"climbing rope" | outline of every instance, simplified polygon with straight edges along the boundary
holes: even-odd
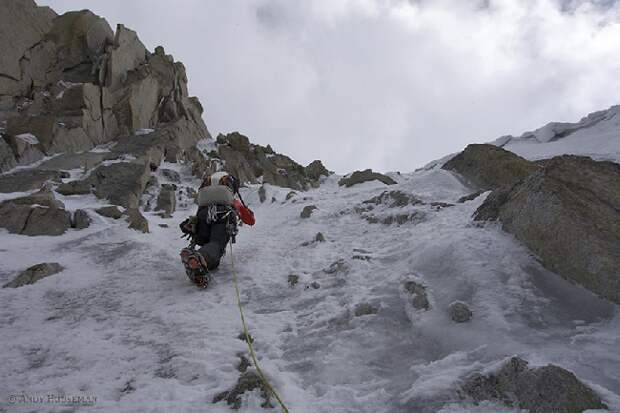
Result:
[[[232,244],[231,242],[230,247],[231,266],[233,277],[233,282],[235,287],[238,305],[246,342],[248,346],[249,352],[257,372],[268,391],[272,393],[285,413],[289,413],[289,412],[283,401],[264,375],[258,363],[253,347],[245,319],[243,308],[241,301],[240,292],[238,284],[236,271],[234,265],[234,261]]]

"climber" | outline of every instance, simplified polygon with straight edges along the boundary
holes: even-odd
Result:
[[[253,212],[246,206],[239,192],[239,180],[226,172],[217,172],[204,178],[198,192],[198,210],[196,215],[187,219],[179,225],[184,235],[190,238],[190,245],[182,250],[180,255],[188,276],[196,285],[202,288],[206,288],[210,281],[209,272],[217,268],[224,253],[228,242],[235,242],[238,218],[245,224],[254,225],[255,221]],[[196,245],[200,246],[199,250],[194,249]]]

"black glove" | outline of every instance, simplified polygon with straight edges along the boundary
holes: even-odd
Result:
[[[191,216],[182,222],[179,226],[183,234],[190,235],[190,236],[195,234],[196,230],[196,226],[197,220],[195,216]]]

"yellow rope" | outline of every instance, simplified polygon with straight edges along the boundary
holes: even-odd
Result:
[[[233,277],[233,282],[235,287],[238,305],[239,309],[246,342],[252,359],[257,372],[259,375],[265,386],[274,396],[285,413],[290,413],[278,394],[268,381],[261,369],[259,365],[253,348],[245,319],[243,308],[241,301],[240,292],[237,280],[237,275],[235,270],[234,263],[232,243],[231,242],[230,247],[231,265]]]

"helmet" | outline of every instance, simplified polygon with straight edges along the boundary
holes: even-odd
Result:
[[[239,180],[232,175],[225,172],[217,172],[213,174],[206,176],[203,180],[201,184],[200,188],[213,185],[224,185],[229,187],[234,193],[238,193],[240,185]]]

